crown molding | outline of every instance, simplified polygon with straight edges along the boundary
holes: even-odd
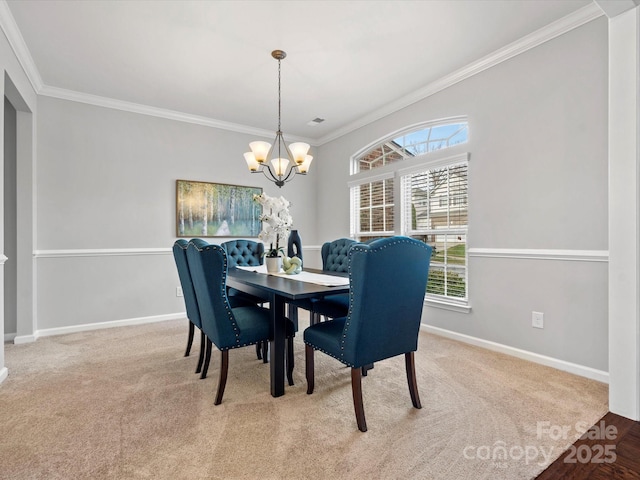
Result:
[[[220,129],[263,137],[271,138],[275,135],[275,131],[267,130],[190,114],[177,111],[124,101],[45,85],[38,91],[39,95],[82,103],[113,109],[172,120],[186,123],[190,123]],[[317,145],[315,140],[287,135],[288,140],[302,141],[313,145]]]
[[[34,61],[28,49],[20,31],[10,10],[6,0],[0,0],[0,27],[4,33],[6,38],[14,52],[27,77],[37,94],[41,90],[44,85],[41,77]]]
[[[604,15],[603,11],[593,2],[586,6],[482,58],[395,101],[363,117],[357,121],[340,128],[318,140],[318,144],[322,145],[411,105],[494,66],[531,49],[598,18]]]

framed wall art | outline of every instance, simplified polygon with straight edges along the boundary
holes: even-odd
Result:
[[[262,206],[253,200],[253,196],[262,194],[262,188],[254,187],[185,180],[176,180],[176,236],[184,237],[257,237],[262,227],[259,218],[262,212]]]

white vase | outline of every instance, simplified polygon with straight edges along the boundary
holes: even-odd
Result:
[[[281,271],[282,263],[282,257],[278,256],[279,257],[265,257],[265,261],[268,273],[277,273]]]

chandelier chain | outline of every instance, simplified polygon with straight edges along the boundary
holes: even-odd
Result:
[[[282,60],[278,59],[278,132],[281,133],[281,61]],[[281,142],[279,139],[278,144],[278,157],[281,158]]]

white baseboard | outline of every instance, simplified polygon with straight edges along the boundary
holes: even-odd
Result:
[[[1,369],[0,367],[0,385],[8,376],[8,370],[6,367],[2,367]]]
[[[524,350],[455,332],[437,327],[422,324],[420,329],[427,332],[462,342],[519,358],[567,372],[608,384],[609,382],[609,373],[589,367],[546,356]]]
[[[35,334],[29,335],[16,335],[13,340],[13,343],[17,345],[19,344],[23,344],[35,342],[38,337],[37,332]]]
[[[34,342],[40,337],[59,335],[87,331],[102,329],[145,324],[171,320],[186,318],[186,312],[179,312],[179,313],[159,315],[103,322],[46,329],[38,330],[32,335],[20,336],[15,337],[14,343],[18,344]]]
[[[15,333],[8,333],[10,334],[5,333],[4,336],[4,343],[13,342],[17,334]]]

